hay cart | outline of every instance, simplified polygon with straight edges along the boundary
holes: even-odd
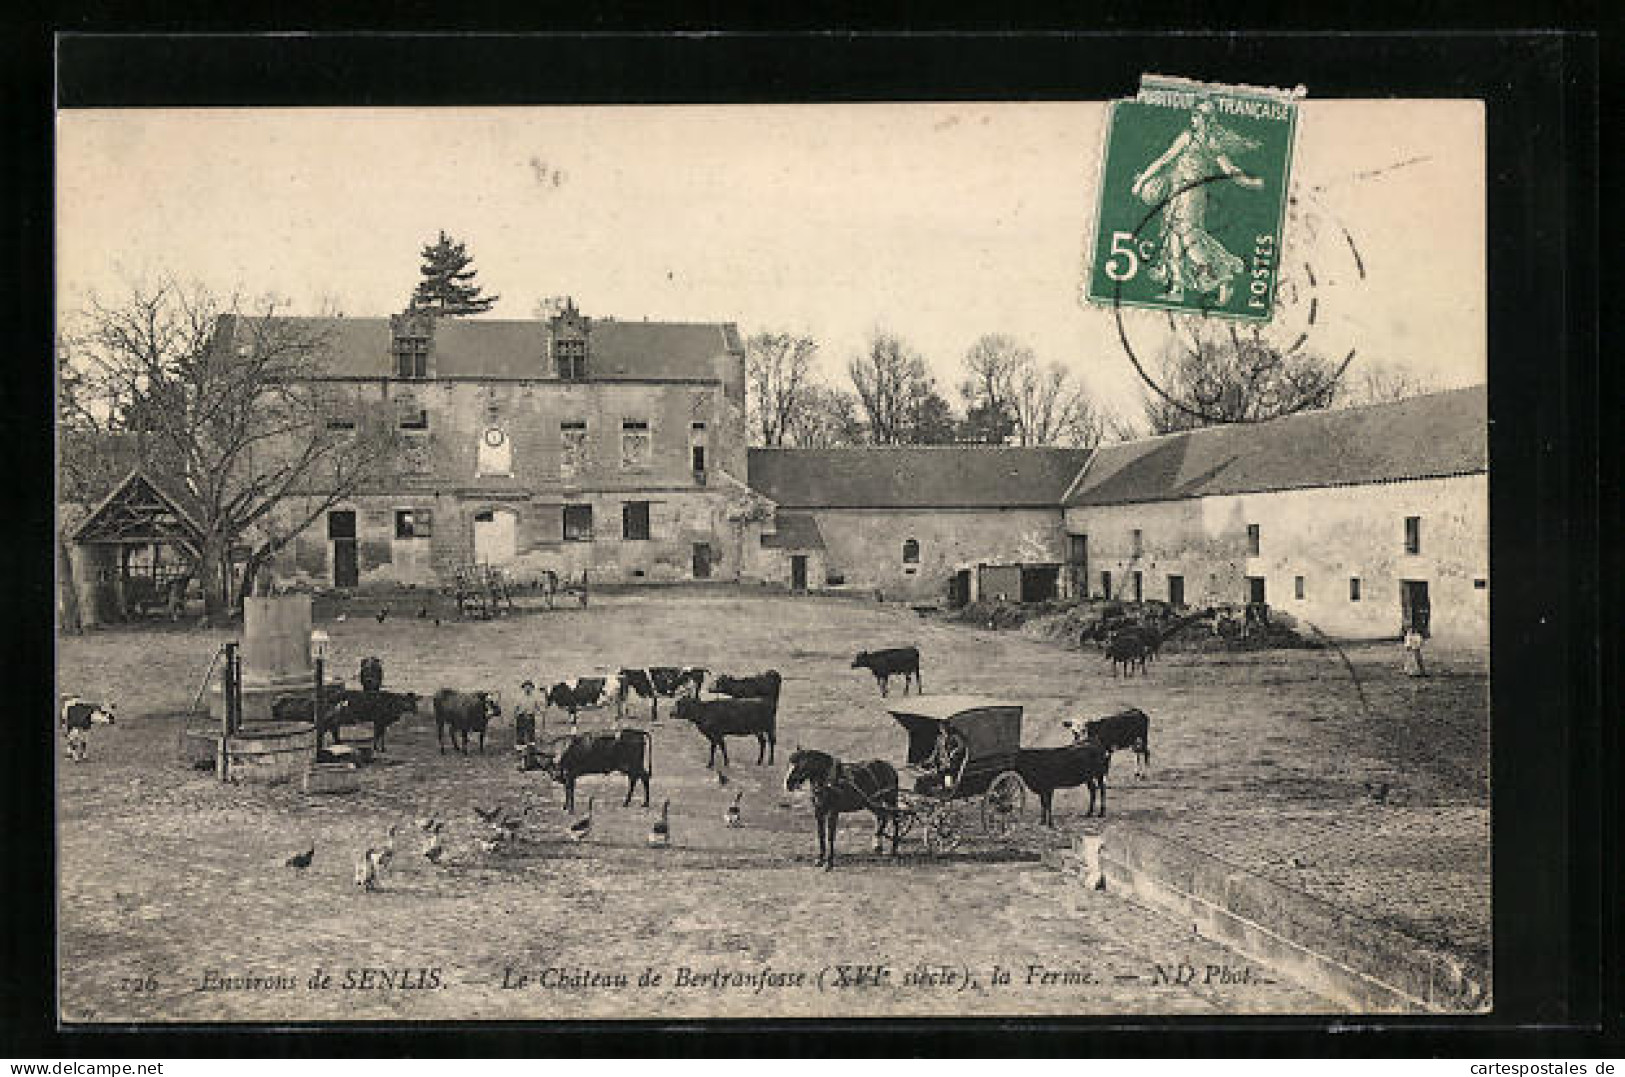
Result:
[[[926,848],[934,855],[954,850],[978,822],[982,833],[995,840],[1009,837],[1019,826],[1025,807],[1027,787],[1016,767],[1021,742],[1022,706],[1016,704],[968,696],[922,696],[889,706],[890,713],[908,735],[907,763],[900,771],[898,829],[899,839],[919,825]],[[944,765],[937,746],[945,730],[961,746]]]

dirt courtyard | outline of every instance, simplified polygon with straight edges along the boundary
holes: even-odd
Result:
[[[60,691],[117,700],[119,725],[93,729],[88,761],[57,763],[61,1012],[66,1021],[589,1019],[615,1017],[1327,1012],[1331,1006],[1227,950],[1112,893],[1076,898],[1037,855],[1085,828],[1086,793],[1060,791],[1055,835],[1026,826],[1013,842],[974,841],[931,861],[913,835],[897,861],[869,853],[870,816],[844,816],[839,868],[820,873],[809,805],[781,791],[785,762],[796,745],[901,763],[905,744],[867,672],[848,668],[856,650],[913,643],[922,649],[925,690],[996,696],[1025,705],[1024,744],[1064,744],[1060,720],[1138,706],[1151,716],[1151,776],[1137,782],[1127,755],[1112,766],[1107,818],[1163,832],[1484,964],[1489,947],[1488,678],[1483,658],[1439,656],[1430,679],[1403,678],[1390,645],[1323,651],[1164,655],[1144,678],[1116,679],[1099,653],[919,618],[907,608],[841,599],[789,597],[722,589],[595,594],[591,605],[466,624],[397,615],[380,624],[362,599],[338,622],[321,609],[333,671],[352,682],[361,657],[383,658],[386,688],[430,694],[440,687],[501,689],[505,705],[525,677],[541,682],[629,666],[700,665],[720,673],[782,672],[777,765],[757,767],[754,741],[732,739],[726,787],[706,767],[706,742],[689,726],[630,702],[627,721],[654,732],[653,806],[621,808],[625,778],[584,778],[577,807],[595,798],[590,838],[571,843],[559,788],[515,767],[509,715],[492,726],[483,755],[439,754],[429,710],[392,728],[381,763],[361,770],[359,792],[309,797],[295,785],[227,787],[178,761],[181,718],[223,633],[164,627],[100,631],[59,641]],[[512,850],[482,852],[473,806],[535,806]],[[396,861],[376,894],[352,884],[353,857],[402,823]],[[442,863],[428,863],[410,820],[430,813],[448,819]],[[669,799],[672,847],[648,848],[649,826]],[[301,873],[282,862],[314,841],[315,862]],[[583,714],[584,729],[614,724],[614,708]],[[739,791],[743,826],[722,822]]]

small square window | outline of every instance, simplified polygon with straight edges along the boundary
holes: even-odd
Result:
[[[1261,530],[1259,524],[1247,524],[1247,530],[1248,556],[1259,556],[1261,549]]]
[[[1483,590],[1487,589],[1487,579],[1483,578],[1475,578],[1473,582],[1473,587],[1478,590]]]
[[[409,509],[395,511],[395,539],[410,539],[415,537],[415,525],[414,512]]]
[[[565,505],[563,512],[563,541],[591,542],[593,538],[592,506],[587,503],[577,505]]]
[[[1351,602],[1355,602],[1360,601],[1361,595],[1361,580],[1358,578],[1350,578],[1349,585],[1349,598]]]

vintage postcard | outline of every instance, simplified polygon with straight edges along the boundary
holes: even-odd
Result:
[[[65,1024],[849,1017],[1479,1013],[1491,1010],[1485,115],[1473,100],[1323,100],[1308,90],[1262,90],[1155,74],[1111,101],[605,107],[62,110],[57,122],[58,483],[57,820],[59,1015]]]

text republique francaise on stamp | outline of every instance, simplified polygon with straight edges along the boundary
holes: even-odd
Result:
[[[1271,320],[1281,257],[1299,90],[1290,91],[1209,84],[1147,74],[1135,99],[1112,102],[1099,184],[1097,222],[1085,282],[1086,299],[1099,304],[1189,312],[1261,322]]]

